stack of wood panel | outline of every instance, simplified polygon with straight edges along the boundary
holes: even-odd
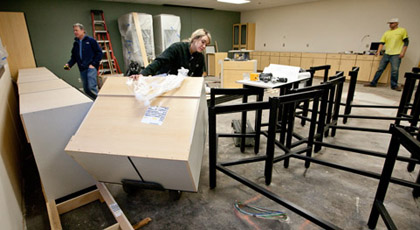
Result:
[[[65,153],[64,149],[71,137],[77,130],[91,106],[93,102],[88,97],[59,78],[46,68],[40,67],[41,68],[20,69],[17,82],[18,86],[20,106],[20,114],[28,141],[31,145],[39,172],[44,193],[47,201],[53,201],[91,186],[95,185],[95,180],[78,164],[69,156]]]

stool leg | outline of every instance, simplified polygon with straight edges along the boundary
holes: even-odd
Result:
[[[217,144],[216,123],[216,115],[214,111],[214,108],[209,108],[209,178],[210,188],[212,189],[216,187],[216,173],[217,153]]]

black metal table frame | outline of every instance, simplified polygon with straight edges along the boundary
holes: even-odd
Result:
[[[322,147],[332,148],[377,157],[386,158],[386,153],[362,149],[327,143],[323,141],[323,136],[327,136],[328,129],[332,129],[331,136],[335,136],[335,128],[338,118],[342,88],[343,79],[338,80],[341,73],[337,73],[337,76],[332,76],[330,82],[334,83],[328,93],[328,101],[322,100],[321,103],[321,109],[319,110],[320,116],[323,116],[323,110],[327,110],[324,114],[326,114],[325,122],[319,121],[317,132],[314,137],[315,137],[314,146],[315,144],[314,152],[320,151]],[[380,178],[380,174],[364,170],[347,167],[339,164],[300,155],[293,156],[294,157],[305,161],[305,167],[308,168],[310,164],[307,162],[312,162],[326,166],[373,178],[378,179]],[[391,178],[391,182],[416,189],[419,187],[416,184],[412,182],[396,178]],[[420,161],[411,157],[398,156],[396,160],[409,163],[409,167],[411,164],[414,171],[414,164],[420,164]],[[306,88],[289,91],[290,93],[299,92],[303,92]],[[301,143],[301,141],[290,144],[290,149]],[[292,135],[306,142],[306,140],[294,133]],[[288,161],[285,161],[284,167],[288,168]],[[308,119],[307,117],[303,117],[303,119]],[[329,105],[322,105],[325,103]]]
[[[420,142],[412,137],[410,133],[406,131],[402,128],[395,125],[391,125],[390,130],[392,137],[389,145],[387,157],[384,164],[381,176],[372,207],[372,208],[368,222],[369,229],[375,229],[380,215],[388,229],[398,229],[392,220],[390,215],[387,210],[383,204],[392,174],[397,158],[400,146],[402,145],[415,157],[420,161]],[[414,196],[419,195],[420,189],[412,191]],[[420,176],[417,179],[417,184],[420,184]]]
[[[265,169],[266,185],[271,179],[272,169],[273,163],[280,161],[280,158],[285,159],[295,154],[298,155],[303,152],[310,154],[312,149],[313,138],[309,138],[308,146],[296,152],[289,151],[285,155],[278,157],[274,157],[274,145],[280,145],[276,140],[276,133],[278,126],[278,118],[281,114],[288,114],[289,118],[295,115],[293,112],[296,108],[297,103],[311,99],[313,99],[313,110],[317,112],[319,100],[323,93],[322,89],[312,91],[285,95],[277,98],[270,98],[269,102],[257,102],[245,103],[234,105],[209,106],[209,154],[210,188],[213,189],[216,187],[216,171],[218,170],[274,201],[318,225],[326,229],[340,229],[340,228],[293,203],[284,199],[254,182],[236,173],[228,168],[228,166],[247,164],[256,162],[265,161]],[[270,108],[269,127],[269,133],[267,143],[267,152],[265,156],[260,156],[252,157],[231,162],[218,163],[217,160],[218,137],[229,137],[229,135],[218,134],[216,129],[217,123],[216,117],[220,114],[266,110]],[[310,133],[314,134],[315,126],[315,120],[311,124]],[[225,91],[228,93],[235,93],[227,89],[219,89],[218,93]],[[312,119],[316,119],[318,113],[313,113]],[[293,129],[293,125],[291,125],[288,132]],[[287,143],[290,143],[289,138]],[[279,108],[283,109],[281,112]]]
[[[417,92],[415,96],[413,105],[411,102],[413,94],[416,81],[420,79],[420,75],[415,73],[419,72],[418,68],[413,68],[413,73],[407,73],[403,76],[406,78],[400,102],[398,106],[384,105],[367,105],[353,104],[354,95],[355,91],[359,67],[353,67],[353,70],[349,72],[350,80],[349,88],[347,96],[346,103],[341,103],[345,108],[344,114],[340,114],[339,117],[343,119],[343,123],[346,125],[348,118],[363,119],[369,119],[390,120],[395,121],[396,124],[400,124],[401,121],[409,121],[411,126],[415,127],[418,121],[418,111],[416,110],[416,105],[419,105],[419,95],[420,87],[418,87]],[[356,115],[350,115],[352,107],[357,108],[366,108],[389,109],[397,109],[397,115],[392,117],[393,116],[378,116]],[[359,127],[345,126],[338,126],[338,125],[334,128],[340,129],[385,133],[389,133],[389,129],[376,129]],[[411,114],[406,114],[410,108],[411,110]],[[415,115],[416,111],[417,111],[417,120]]]

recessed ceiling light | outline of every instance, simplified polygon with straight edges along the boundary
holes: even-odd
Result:
[[[249,0],[216,0],[219,2],[234,4],[243,4],[248,3],[251,1]]]

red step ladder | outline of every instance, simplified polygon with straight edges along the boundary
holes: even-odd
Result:
[[[100,62],[98,72],[98,76],[106,74],[117,74],[121,73],[121,71],[116,58],[115,58],[110,37],[105,21],[104,14],[102,10],[91,10],[91,18],[92,22],[93,36],[97,41],[101,48],[104,55]]]

